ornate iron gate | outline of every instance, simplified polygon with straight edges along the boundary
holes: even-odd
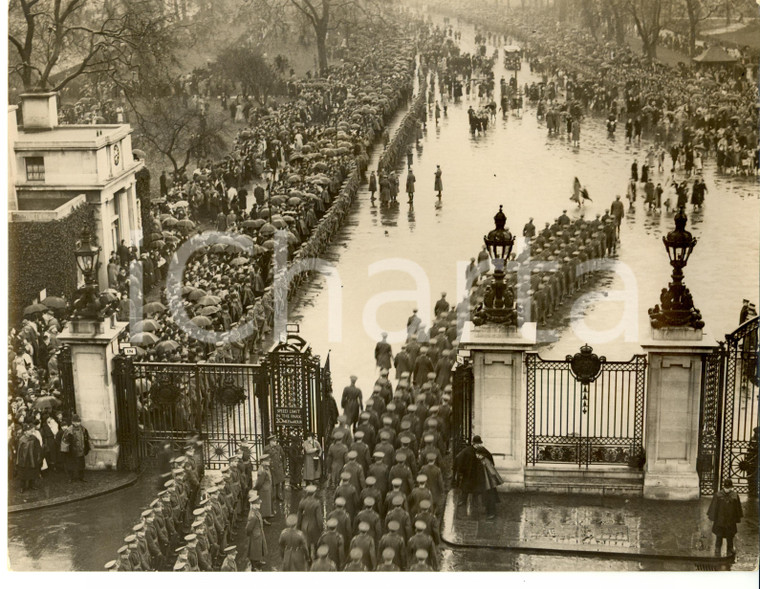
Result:
[[[581,354],[561,360],[545,360],[535,353],[526,354],[527,384],[527,409],[526,448],[528,464],[545,463],[576,463],[580,468],[592,464],[627,464],[640,467],[644,457],[643,439],[645,400],[646,356],[637,355],[627,362],[608,361],[598,357],[598,374],[586,382],[578,372],[578,357],[583,355],[583,347]]]
[[[259,458],[268,426],[268,373],[266,365],[218,364],[189,364],[146,362],[133,362],[128,358],[116,357],[114,368],[114,382],[116,387],[120,444],[135,445],[135,456],[140,460],[154,458],[165,443],[170,443],[174,450],[179,450],[190,437],[198,435],[204,442],[204,459],[206,468],[217,469],[226,464],[242,442],[250,444],[254,462]],[[136,461],[131,458],[124,463],[126,468],[134,468]]]
[[[758,476],[758,383],[758,335],[760,327],[760,318],[754,317],[745,322],[725,339],[713,353],[706,355],[703,364],[703,386],[701,395],[700,438],[698,467],[701,494],[711,495],[719,489],[722,480],[731,479],[735,490],[740,493],[757,494]]]
[[[73,366],[71,352],[69,346],[64,346],[61,351],[58,357],[58,367],[61,384],[62,400],[61,410],[66,417],[70,418],[72,414],[76,413],[76,400],[74,388],[73,371]]]
[[[731,479],[737,492],[757,494],[758,458],[758,330],[760,326],[760,318],[754,317],[743,324],[734,332],[726,336],[725,352],[726,356],[725,400],[723,410],[723,441],[721,467],[721,480]]]
[[[472,432],[473,406],[473,388],[474,380],[472,366],[469,362],[457,367],[453,373],[452,398],[452,446],[455,457],[464,446],[471,442]]]
[[[704,357],[703,364],[700,423],[700,436],[697,468],[700,484],[700,494],[710,495],[718,488],[720,471],[720,454],[722,431],[722,402],[723,392],[725,351],[721,342],[720,349]]]

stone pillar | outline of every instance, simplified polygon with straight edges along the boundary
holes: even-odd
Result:
[[[651,338],[641,344],[648,356],[648,369],[645,436],[646,462],[644,470],[644,497],[654,499],[689,500],[698,499],[700,494],[697,461],[699,448],[700,407],[703,370],[703,357],[716,347],[716,342],[698,330],[687,328],[652,329]]]
[[[118,352],[118,337],[129,324],[125,322],[72,320],[58,339],[70,347],[71,352],[76,411],[82,419],[82,424],[89,431],[91,450],[86,459],[86,465],[88,469],[116,468],[119,452],[116,424],[116,402],[114,386],[111,375],[112,359]]]
[[[524,470],[526,458],[525,443],[526,388],[523,373],[524,353],[532,348],[536,340],[536,330],[535,323],[526,324],[520,329],[491,324],[476,326],[468,322],[464,324],[459,350],[470,350],[474,379],[473,402],[473,433],[481,436],[485,445],[494,455],[495,466],[506,483],[503,487],[508,490],[524,490]]]

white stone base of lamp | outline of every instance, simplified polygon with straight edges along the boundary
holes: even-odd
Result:
[[[484,444],[494,456],[495,467],[505,482],[498,491],[519,491],[525,489],[525,424],[526,400],[523,364],[525,351],[532,349],[536,340],[536,323],[528,323],[519,328],[487,323],[478,327],[468,321],[464,326],[459,349],[470,353],[474,379],[473,402],[473,435],[480,435]]]
[[[69,346],[71,351],[76,410],[89,434],[91,450],[85,460],[86,468],[91,470],[116,469],[119,453],[116,424],[116,398],[111,374],[113,357],[119,353],[118,338],[129,324],[125,322],[78,320],[71,321],[59,338],[60,342]]]
[[[700,330],[685,328],[652,329],[651,340],[641,342],[642,347],[647,353],[648,371],[647,375],[645,443],[646,457],[644,476],[643,497],[653,499],[690,500],[699,498],[699,479],[697,471],[699,444],[700,406],[704,357],[717,347],[716,341]]]

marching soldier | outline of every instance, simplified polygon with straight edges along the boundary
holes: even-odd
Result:
[[[335,572],[337,569],[335,562],[329,558],[329,548],[325,545],[320,545],[317,551],[317,557],[310,569],[311,572]]]
[[[403,536],[399,533],[400,525],[397,520],[390,520],[387,525],[388,529],[387,533],[382,536],[378,544],[378,550],[384,554],[386,550],[393,550],[394,555],[392,560],[400,570],[405,570],[406,566],[406,548]]]
[[[402,534],[405,542],[408,541],[412,534],[412,525],[410,517],[407,511],[402,507],[403,501],[403,497],[399,495],[394,496],[392,501],[393,507],[387,514],[385,520],[385,526],[388,531],[390,522],[394,521],[398,522]]]
[[[360,501],[364,504],[365,498],[370,497],[374,500],[374,509],[382,518],[384,515],[384,507],[382,494],[376,484],[376,479],[372,476],[368,476],[365,480],[366,486],[360,495]]]
[[[394,562],[395,552],[393,548],[389,547],[382,550],[383,563],[379,564],[376,570],[378,572],[398,572],[401,570],[398,565]]]
[[[365,433],[361,430],[356,430],[354,437],[354,441],[349,448],[350,452],[355,452],[357,455],[356,461],[362,468],[363,473],[367,472],[370,462],[370,448],[363,440]]]
[[[380,433],[380,441],[375,445],[374,450],[375,454],[379,452],[383,454],[383,462],[389,470],[394,464],[395,449],[394,445],[389,442],[390,436],[389,432],[385,431]]]
[[[334,441],[330,446],[327,453],[326,464],[326,469],[328,473],[330,486],[334,486],[339,485],[340,475],[346,460],[346,456],[349,451],[347,446],[343,443],[344,435],[344,431],[338,430],[333,433]]]
[[[422,501],[426,500],[432,503],[432,493],[426,486],[427,480],[427,476],[421,473],[417,478],[417,487],[412,490],[408,497],[409,510],[411,518],[414,518],[420,510],[419,506]]]
[[[407,494],[402,491],[402,479],[396,478],[391,481],[392,489],[386,494],[385,501],[385,509],[386,513],[392,509],[394,504],[393,501],[396,496],[400,496],[402,498],[401,505],[403,505],[404,510],[408,510]]]
[[[345,558],[345,541],[343,535],[337,530],[339,521],[335,518],[329,518],[326,523],[327,529],[320,537],[317,543],[320,549],[325,546],[328,550],[328,558],[333,561],[339,570],[343,567]]]
[[[341,473],[341,482],[336,488],[334,495],[334,500],[337,505],[337,498],[344,498],[346,509],[350,516],[352,522],[359,510],[359,496],[356,488],[350,483],[351,475],[348,471]]]
[[[361,466],[357,461],[358,456],[357,452],[352,450],[348,452],[346,456],[348,460],[344,466],[341,475],[341,479],[344,473],[349,473],[350,477],[349,482],[356,490],[359,494],[365,487],[364,475],[364,471]]]
[[[363,572],[367,571],[367,570],[363,562],[363,556],[361,548],[355,548],[350,551],[350,562],[342,569],[346,572]]]
[[[297,529],[298,521],[298,517],[294,513],[287,516],[286,523],[287,527],[281,532],[279,540],[280,551],[282,560],[282,571],[287,572],[304,572],[308,570],[310,559],[308,546],[306,538],[302,532]]]
[[[328,522],[330,519],[334,519],[338,522],[336,529],[341,535],[344,541],[344,545],[347,547],[352,537],[352,530],[353,530],[351,517],[349,513],[345,508],[346,504],[346,498],[339,496],[334,499],[335,508],[328,514]]]
[[[441,470],[436,464],[437,458],[437,454],[433,452],[429,452],[426,456],[427,460],[427,464],[420,469],[420,474],[427,476],[427,484],[432,496],[432,504],[433,510],[436,515],[442,513],[445,499],[443,477]]]
[[[397,452],[395,456],[396,464],[390,469],[389,474],[392,482],[395,479],[400,479],[402,484],[401,487],[405,495],[408,495],[414,485],[414,480],[411,471],[407,465],[407,453],[403,452]]]
[[[370,524],[365,521],[361,521],[358,526],[358,533],[351,541],[350,548],[352,551],[357,548],[361,549],[362,553],[362,561],[367,570],[374,570],[376,563],[376,546],[373,537],[369,534],[370,528]]]
[[[306,496],[300,501],[297,513],[298,529],[302,531],[307,541],[310,557],[313,559],[315,553],[317,542],[322,533],[323,528],[322,523],[322,507],[321,503],[315,496],[318,487],[312,485],[308,485],[305,490]]]
[[[374,446],[376,441],[376,429],[370,421],[371,414],[367,411],[362,411],[360,415],[360,422],[354,431],[360,431],[364,432],[364,440],[368,446]]]
[[[411,439],[407,433],[398,438],[401,444],[396,453],[403,453],[405,456],[405,464],[409,469],[413,477],[415,477],[417,473],[417,467],[416,452],[410,447]]]
[[[418,550],[422,549],[427,552],[427,563],[433,570],[437,570],[437,556],[435,546],[431,535],[426,532],[426,523],[422,520],[418,519],[415,523],[416,533],[407,541],[407,555],[410,561],[415,556]]]
[[[374,542],[377,543],[382,535],[382,526],[380,516],[374,508],[375,506],[375,501],[373,497],[365,497],[363,501],[364,509],[361,510],[354,521],[354,535],[355,535],[361,522],[365,522],[369,524],[369,533],[373,538]]]
[[[429,500],[422,500],[419,505],[420,510],[415,519],[415,525],[417,521],[423,521],[426,525],[425,532],[431,536],[435,545],[440,544],[440,534],[438,521],[434,514],[430,512],[432,504]]]
[[[420,549],[415,552],[416,562],[410,567],[409,572],[434,572],[434,569],[428,564],[429,560],[429,554],[427,550],[423,549]]]
[[[381,496],[381,500],[384,500],[388,487],[388,476],[389,468],[384,462],[385,454],[380,451],[375,451],[373,454],[374,463],[369,468],[367,472],[368,477],[364,481],[369,485],[368,480],[371,476],[375,481],[375,485]]]

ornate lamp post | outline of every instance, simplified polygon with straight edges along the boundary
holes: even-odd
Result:
[[[486,287],[483,303],[474,314],[472,322],[476,325],[481,325],[488,322],[513,326],[517,325],[517,316],[514,306],[514,295],[505,280],[506,275],[505,268],[512,251],[515,239],[509,230],[505,228],[507,219],[500,204],[500,209],[494,217],[495,228],[483,239],[494,267],[493,280]]]
[[[675,229],[662,238],[673,269],[671,281],[667,289],[662,289],[660,297],[660,304],[649,310],[650,323],[653,328],[682,327],[697,329],[704,327],[700,311],[694,307],[693,299],[689,290],[683,283],[684,274],[683,270],[698,240],[685,228],[687,220],[684,206],[681,206],[675,216]]]
[[[98,260],[101,249],[93,243],[93,237],[88,227],[81,233],[80,245],[74,253],[77,265],[84,277],[84,286],[79,289],[77,298],[74,302],[74,317],[81,319],[102,320],[103,316],[102,310],[103,306],[99,299],[97,280],[95,276],[98,266]]]

